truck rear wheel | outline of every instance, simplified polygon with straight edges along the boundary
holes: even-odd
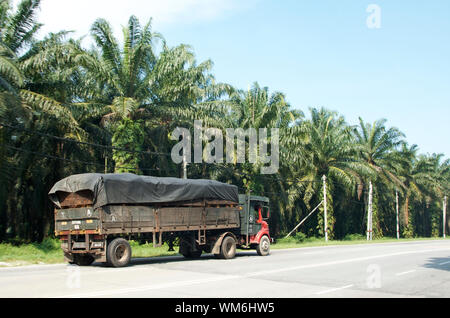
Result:
[[[263,236],[261,239],[259,244],[257,245],[256,250],[259,256],[267,256],[270,252],[270,241],[268,237],[267,236]]]
[[[126,239],[120,238],[116,238],[109,243],[107,249],[106,257],[107,259],[107,263],[115,267],[123,267],[128,265],[131,258],[131,249],[130,245]]]
[[[200,258],[202,253],[202,250],[198,250],[196,251],[191,251],[188,257],[191,258]]]
[[[231,259],[235,257],[236,251],[236,243],[235,239],[231,236],[226,236],[223,240],[221,245],[220,258],[227,259]]]
[[[202,251],[198,245],[197,247],[197,245],[193,247],[189,241],[185,239],[181,239],[180,242],[180,247],[179,252],[186,258],[200,258],[202,253]],[[195,247],[195,251],[194,249]]]
[[[74,263],[79,266],[87,266],[91,265],[94,261],[95,260],[94,257],[88,254],[76,254],[74,255],[73,256],[73,263]]]

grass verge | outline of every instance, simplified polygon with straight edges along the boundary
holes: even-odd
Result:
[[[281,238],[275,241],[277,242],[270,247],[273,249],[286,249],[291,248],[314,247],[340,245],[365,244],[370,244],[396,242],[422,241],[431,240],[442,239],[434,237],[430,238],[402,238],[398,239],[394,238],[387,238],[373,239],[372,241],[368,241],[361,235],[356,235],[356,236],[345,238],[342,240],[330,240],[327,242],[322,238],[310,237],[312,238],[295,237]]]
[[[51,264],[63,262],[63,253],[60,247],[59,239],[46,239],[41,243],[36,243],[17,245],[6,243],[0,243],[0,266],[13,266],[35,264]]]
[[[16,245],[5,243],[0,243],[0,267],[15,266],[37,264],[51,264],[64,263],[63,253],[60,247],[60,241],[57,239],[52,239],[48,238],[41,243],[36,243]],[[177,251],[168,251],[168,246],[164,245],[160,247],[153,248],[152,244],[140,244],[134,241],[130,241],[133,257],[135,258],[178,255]]]

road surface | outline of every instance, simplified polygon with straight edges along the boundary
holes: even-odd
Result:
[[[38,265],[10,268],[0,268],[0,297],[59,297],[63,298],[82,297],[123,297],[218,298],[241,297],[245,298],[314,297],[450,297],[450,241],[442,240],[318,247],[280,250],[272,250],[268,257],[260,257],[253,251],[238,253],[234,260],[219,260],[207,254],[196,260],[187,260],[177,256],[156,258],[134,259],[128,268],[112,268],[97,264],[87,267],[63,264],[51,265]]]

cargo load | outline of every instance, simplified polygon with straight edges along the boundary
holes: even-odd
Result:
[[[239,200],[238,189],[236,186],[212,180],[196,179],[183,179],[168,177],[164,177],[142,176],[129,173],[115,174],[86,173],[73,175],[58,181],[49,192],[49,197],[58,208],[62,208],[61,203],[65,198],[69,194],[75,193],[83,195],[86,199],[91,200],[94,208],[110,205],[121,204],[147,204],[168,203],[189,201],[212,200],[232,202],[238,204]]]

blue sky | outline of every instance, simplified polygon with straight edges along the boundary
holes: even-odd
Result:
[[[450,0],[415,1],[345,0],[292,1],[288,0],[180,0],[152,1],[132,0],[126,1],[82,0],[70,2],[54,0],[44,0],[39,20],[45,24],[43,32],[71,29],[79,30],[76,35],[86,34],[95,17],[104,17],[109,20],[120,36],[120,25],[125,25],[130,14],[136,14],[143,22],[152,16],[155,30],[162,33],[170,45],[184,43],[192,45],[199,62],[210,58],[214,63],[213,72],[218,80],[245,89],[255,81],[273,91],[282,91],[292,106],[308,113],[308,107],[325,107],[340,112],[350,124],[357,124],[359,115],[367,122],[386,117],[389,126],[395,126],[405,133],[410,144],[416,143],[423,153],[443,153],[450,158],[450,41]],[[370,14],[366,9],[371,4],[376,4],[381,10],[380,16],[381,28],[369,29],[366,22]]]

